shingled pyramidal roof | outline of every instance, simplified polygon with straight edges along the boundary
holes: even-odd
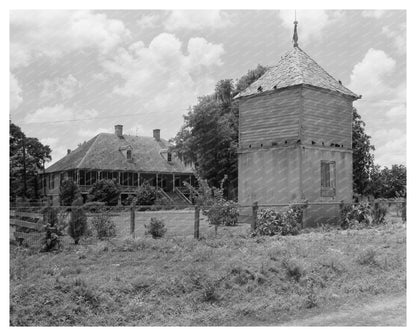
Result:
[[[270,67],[265,74],[247,88],[238,94],[236,98],[244,97],[293,86],[300,85],[306,85],[335,91],[355,99],[361,98],[345,87],[330,75],[320,66],[305,52],[295,43],[295,46],[281,58],[277,65]]]
[[[101,133],[84,143],[61,159],[46,169],[46,173],[56,172],[74,169],[86,169],[107,170],[153,172],[162,172],[171,173],[175,172],[184,173],[192,173],[192,167],[184,165],[179,159],[172,155],[172,161],[168,162],[163,154],[167,152],[169,144],[165,139],[156,140],[152,137],[124,135],[120,136],[110,133]],[[127,160],[122,151],[127,148],[131,149],[132,153],[132,160]]]

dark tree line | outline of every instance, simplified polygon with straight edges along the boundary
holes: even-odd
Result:
[[[38,199],[42,194],[38,187],[37,178],[38,172],[44,170],[44,163],[51,161],[51,151],[50,147],[41,143],[37,138],[27,137],[17,125],[10,123],[9,145],[10,190],[10,197],[12,201],[17,197],[21,197],[31,199]]]

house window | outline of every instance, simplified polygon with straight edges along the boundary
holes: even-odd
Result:
[[[336,192],[336,176],[335,161],[321,161],[321,196],[324,197],[334,197]]]
[[[170,162],[172,161],[172,153],[168,152],[167,155],[167,161]]]
[[[132,160],[132,151],[131,150],[127,150],[126,154],[127,156],[127,160]]]

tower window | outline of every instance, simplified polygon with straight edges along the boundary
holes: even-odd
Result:
[[[324,197],[333,197],[335,196],[336,188],[336,176],[335,161],[321,161],[321,196]]]

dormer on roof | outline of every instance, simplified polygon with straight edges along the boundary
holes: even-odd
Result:
[[[119,150],[123,155],[129,162],[132,162],[133,160],[132,152],[133,148],[130,144],[122,146],[121,147],[120,145]]]

